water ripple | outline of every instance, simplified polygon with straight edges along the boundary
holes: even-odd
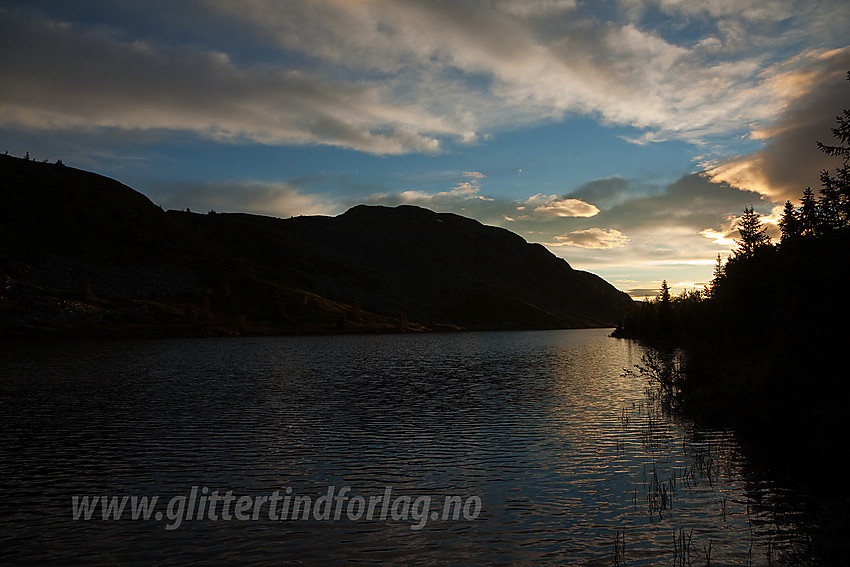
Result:
[[[12,491],[0,504],[0,560],[11,563],[116,564],[182,563],[335,564],[346,562],[419,565],[542,564],[611,565],[615,543],[622,535],[628,565],[671,564],[674,532],[689,532],[695,559],[710,542],[715,563],[739,563],[771,553],[775,563],[798,543],[792,520],[781,523],[772,510],[779,499],[774,487],[745,478],[743,460],[730,432],[704,431],[666,416],[644,397],[644,384],[622,375],[642,354],[637,345],[608,338],[605,331],[579,331],[354,337],[305,337],[41,344],[11,343],[0,356],[0,407],[3,413],[0,472]],[[476,520],[435,520],[413,531],[410,520],[338,520],[234,521],[188,520],[176,530],[166,530],[164,521],[71,520],[71,497],[85,495],[160,495],[163,500],[188,494],[192,486],[257,497],[290,487],[294,494],[320,496],[332,485],[369,498],[390,486],[396,496],[480,496],[483,510]]]

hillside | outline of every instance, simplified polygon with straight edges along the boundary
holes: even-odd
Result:
[[[110,178],[68,167],[0,155],[0,333],[7,335],[52,334],[89,335],[192,335],[419,330],[561,328],[615,325],[633,302],[596,275],[572,269],[566,261],[504,229],[485,226],[475,220],[410,206],[388,207],[358,206],[337,217],[312,216],[284,219],[244,214],[165,212],[141,194]]]

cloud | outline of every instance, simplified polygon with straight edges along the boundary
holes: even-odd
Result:
[[[797,201],[805,188],[819,186],[819,172],[824,169],[831,169],[840,164],[839,160],[826,156],[817,149],[816,142],[832,143],[831,128],[835,126],[835,116],[848,106],[850,87],[846,80],[850,62],[850,48],[820,54],[813,64],[802,70],[793,70],[777,75],[773,80],[774,88],[784,91],[791,101],[775,122],[752,132],[751,137],[765,141],[764,147],[753,153],[712,164],[709,170],[712,179],[745,189],[758,192],[774,202]]]
[[[707,228],[700,231],[700,234],[719,245],[731,247],[735,246],[735,240],[733,237],[734,230],[723,230],[719,231],[714,229]]]
[[[440,153],[449,145],[475,142],[496,131],[560,119],[570,113],[591,115],[606,123],[634,127],[636,141],[677,139],[711,147],[718,137],[742,132],[742,125],[764,123],[788,103],[788,92],[773,87],[778,79],[818,60],[825,46],[843,45],[850,18],[842,0],[827,0],[815,10],[798,0],[765,6],[757,2],[688,3],[666,0],[622,0],[609,9],[570,0],[500,0],[483,9],[479,3],[381,0],[342,2],[338,0],[246,0],[237,4],[226,0],[200,0],[187,10],[199,20],[145,14],[154,21],[167,21],[172,36],[150,25],[145,34],[130,38],[128,29],[109,29],[53,19],[31,8],[0,11],[0,33],[4,51],[15,55],[0,60],[0,125],[22,129],[94,129],[188,131],[212,140],[269,144],[329,145],[377,154]],[[174,41],[181,30],[194,39],[190,44]]]
[[[642,193],[642,188],[636,187],[634,183],[619,176],[615,176],[593,180],[573,191],[568,195],[569,197],[591,202],[604,209],[606,209],[634,198]]]
[[[206,212],[212,210],[219,212],[244,212],[278,217],[283,218],[302,215],[335,214],[342,212],[335,201],[317,195],[305,194],[289,184],[242,181],[234,182],[204,182],[159,184],[152,186],[148,193],[152,200],[165,208],[182,209],[188,208],[197,212]]]
[[[599,213],[599,209],[595,206],[578,199],[573,198],[559,197],[554,195],[546,196],[537,194],[526,200],[526,204],[534,207],[533,211],[544,218],[567,217],[592,217]],[[538,205],[539,201],[544,201]]]
[[[16,56],[0,58],[0,73],[5,78],[0,87],[0,126],[28,129],[51,130],[95,129],[152,130],[186,130],[215,141],[232,142],[248,141],[266,144],[329,144],[377,154],[394,154],[408,152],[439,153],[441,136],[461,136],[460,130],[441,119],[413,106],[391,100],[380,85],[328,79],[288,69],[258,65],[238,65],[226,53],[165,47],[138,41],[122,41],[95,29],[82,29],[67,23],[26,18],[3,10],[0,14],[0,33],[5,51]]]
[[[785,102],[781,93],[764,87],[770,80],[768,66],[789,43],[819,47],[846,41],[841,31],[850,21],[839,0],[812,10],[799,0],[775,3],[768,8],[758,1],[698,3],[622,0],[610,9],[567,2],[501,1],[486,9],[468,2],[435,3],[427,0],[350,2],[319,0],[281,4],[270,0],[251,0],[236,6],[225,0],[210,0],[207,5],[279,46],[330,63],[343,73],[384,77],[395,93],[464,127],[471,139],[483,131],[559,118],[569,112],[598,115],[605,122],[646,130],[637,137],[644,140],[677,138],[704,144],[707,137],[738,131],[740,124],[770,118]],[[677,37],[670,29],[687,29]]]
[[[659,295],[660,291],[660,287],[656,288],[637,288],[626,290],[626,292],[634,299],[642,300],[646,298],[651,299]]]
[[[719,229],[730,215],[737,216],[748,206],[753,206],[758,210],[765,211],[771,209],[758,193],[742,190],[727,184],[714,182],[701,172],[685,175],[669,184],[658,186],[607,181],[600,188],[609,189],[609,206],[600,212],[593,222],[617,228],[630,234],[637,232],[650,232],[661,235],[670,230],[684,230],[696,235],[705,228]],[[576,191],[582,194],[598,189],[593,184]]]
[[[511,15],[528,18],[546,17],[550,17],[574,10],[577,6],[577,0],[503,0],[496,5],[496,9]]]
[[[574,267],[594,272],[611,281],[634,280],[616,284],[622,289],[629,289],[633,297],[641,299],[647,290],[655,288],[663,276],[670,282],[698,282],[710,279],[717,254],[727,258],[735,246],[730,238],[738,238],[733,226],[744,208],[752,205],[765,216],[770,216],[774,207],[755,193],[741,190],[724,183],[714,183],[705,174],[692,173],[666,184],[652,184],[642,181],[615,177],[595,180],[565,196],[580,196],[598,205],[600,212],[592,218],[566,218],[548,222],[518,219],[506,226],[532,241],[543,243],[555,254],[564,258]],[[729,239],[706,238],[715,234]],[[592,248],[566,244],[587,244]],[[673,290],[678,293],[687,286]],[[657,291],[648,294],[653,298]]]
[[[572,246],[584,248],[599,249],[607,249],[624,246],[629,240],[624,234],[615,229],[605,229],[595,227],[586,229],[573,231],[565,234],[554,236],[555,242],[544,243],[548,246]]]

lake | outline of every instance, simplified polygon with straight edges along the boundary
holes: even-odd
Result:
[[[731,433],[704,429],[666,414],[648,393],[646,381],[622,372],[639,362],[643,350],[633,342],[608,338],[609,329],[368,336],[286,337],[43,343],[7,341],[0,355],[0,406],[3,415],[0,468],[6,492],[0,503],[0,562],[111,565],[183,563],[462,565],[502,564],[651,565],[800,564],[804,538],[794,528],[806,505],[776,484],[752,474]],[[145,519],[142,498],[158,498]]]

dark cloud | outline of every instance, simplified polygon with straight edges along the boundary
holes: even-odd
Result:
[[[705,228],[718,227],[730,215],[738,215],[746,207],[752,205],[768,212],[770,208],[757,193],[740,190],[724,183],[714,183],[704,174],[695,173],[684,176],[668,185],[651,189],[649,195],[641,193],[647,190],[646,186],[640,186],[637,191],[638,197],[626,198],[621,187],[616,204],[602,211],[594,220],[594,224],[616,228],[627,234],[634,231],[651,231],[660,229],[681,228],[698,233]]]
[[[635,197],[640,190],[635,184],[621,177],[615,176],[591,181],[572,192],[567,196],[580,199],[593,204],[601,208],[606,209]]]
[[[643,300],[641,299],[647,298],[651,299],[657,296],[660,292],[660,288],[637,288],[633,289],[625,290],[632,298]]]
[[[821,57],[801,73],[791,73],[784,79],[789,85],[784,88],[800,90],[800,94],[781,114],[776,122],[757,134],[767,140],[765,146],[757,152],[721,163],[711,171],[715,178],[762,193],[774,202],[797,201],[806,187],[819,188],[819,172],[824,169],[832,169],[841,163],[836,159],[826,156],[817,149],[816,142],[833,143],[831,128],[835,126],[835,116],[850,105],[850,85],[847,81],[847,73],[850,68],[850,47]]]

